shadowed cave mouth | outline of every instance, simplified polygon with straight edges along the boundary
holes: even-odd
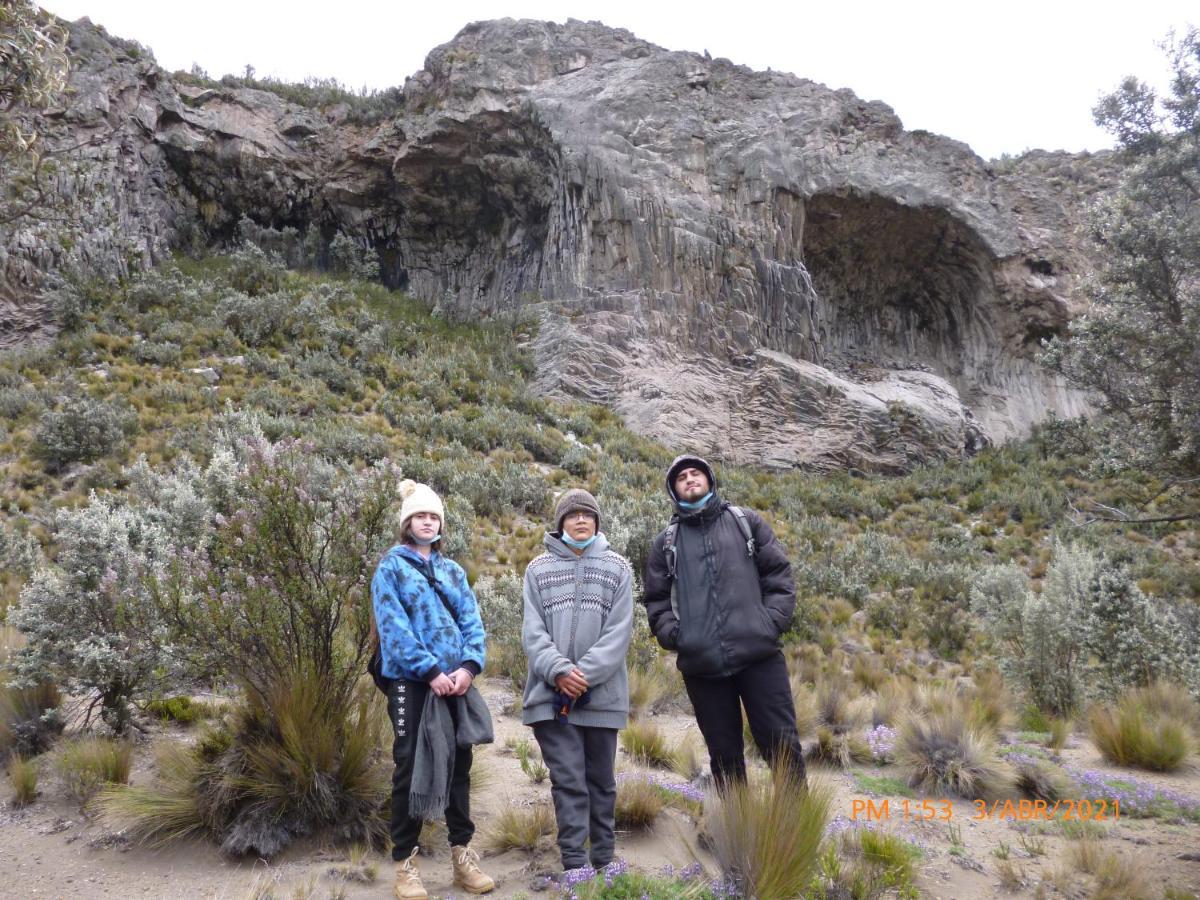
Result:
[[[961,374],[968,363],[979,364],[1000,354],[990,308],[994,301],[991,255],[975,233],[940,209],[908,207],[878,196],[818,194],[805,202],[804,259],[819,298],[820,343],[827,361],[836,367],[864,364],[903,369],[920,364],[947,376]]]

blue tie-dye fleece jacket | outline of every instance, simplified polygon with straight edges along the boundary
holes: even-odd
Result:
[[[372,601],[380,638],[383,674],[386,678],[427,681],[463,666],[477,674],[482,670],[485,659],[485,634],[476,600],[461,566],[436,551],[426,560],[412,547],[397,544],[387,552],[377,568],[371,584]],[[418,568],[432,573],[454,610],[453,616]]]

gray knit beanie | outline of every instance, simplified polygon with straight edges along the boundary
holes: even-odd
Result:
[[[598,504],[594,497],[588,491],[581,489],[571,489],[564,492],[558,499],[555,509],[554,520],[555,525],[554,532],[561,533],[563,520],[569,513],[577,511],[585,511],[594,515],[596,519],[596,527],[599,532],[601,518]]]

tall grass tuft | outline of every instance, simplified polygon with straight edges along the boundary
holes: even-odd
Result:
[[[202,790],[205,778],[214,776],[202,753],[191,747],[170,741],[156,747],[155,782],[151,785],[137,785],[108,788],[97,797],[97,804],[106,821],[127,833],[131,840],[152,847],[160,847],[172,842],[199,835],[218,825],[210,816],[215,811],[203,802]]]
[[[663,694],[663,682],[658,676],[657,666],[645,667],[636,664],[628,667],[628,680],[630,711],[633,716],[640,717],[657,703]]]
[[[902,723],[895,750],[897,762],[906,770],[909,784],[935,795],[950,793],[969,799],[994,797],[1006,787],[1004,772],[997,757],[990,734],[973,725],[961,713],[945,712],[928,716],[911,715]]]
[[[843,733],[838,733],[828,727],[819,727],[816,731],[816,740],[809,745],[806,756],[809,761],[837,766],[843,769],[849,769],[854,763],[869,763],[873,759],[870,747],[860,736]]]
[[[810,783],[807,788],[799,782],[788,766],[779,766],[771,776],[760,776],[741,784],[728,785],[711,803],[706,804],[704,824],[711,840],[713,853],[725,874],[741,886],[743,894],[761,897],[794,897],[803,895],[810,883],[817,860],[831,801],[831,792],[823,785]]]
[[[87,804],[104,786],[127,784],[132,764],[133,748],[129,742],[99,737],[84,737],[71,742],[62,747],[57,758],[57,765],[69,793],[82,804]]]
[[[350,707],[335,706],[323,692],[319,676],[298,673],[290,682],[272,689],[266,703],[255,702],[254,694],[219,728],[207,733],[194,748],[169,749],[160,754],[156,785],[112,791],[103,798],[103,811],[141,840],[157,845],[200,833],[210,834],[228,854],[274,856],[298,837],[322,830],[342,841],[381,842],[386,834],[384,805],[390,790],[390,760],[382,751],[387,732],[376,707],[382,700],[372,686],[363,685]]]
[[[671,754],[661,730],[653,723],[635,720],[629,722],[620,735],[621,745],[631,758],[645,765],[666,768],[671,768]]]
[[[1093,741],[1103,757],[1114,764],[1165,772],[1178,770],[1185,762],[1190,751],[1188,730],[1184,724],[1147,710],[1136,694],[1128,694],[1119,701],[1115,710],[1106,706],[1095,706],[1088,716]]]
[[[7,772],[13,794],[12,801],[14,806],[23,807],[33,803],[37,796],[38,771],[35,761],[25,759],[14,753],[8,763]]]
[[[537,803],[524,809],[508,803],[483,832],[482,842],[486,848],[501,852],[511,849],[535,850],[544,837],[554,833],[556,826],[553,808],[544,803]]]
[[[1072,729],[1072,723],[1068,718],[1055,717],[1049,720],[1049,736],[1045,744],[1047,748],[1057,753],[1065,747]]]
[[[669,750],[669,768],[674,772],[690,782],[699,776],[702,770],[702,761],[699,742],[695,732],[687,732]]]
[[[1086,839],[1073,843],[1068,850],[1068,858],[1075,870],[1092,875],[1094,882],[1091,898],[1102,900],[1150,900],[1160,895],[1148,882],[1144,868],[1126,856],[1106,850],[1096,840]]]
[[[646,829],[652,827],[666,804],[662,792],[654,783],[643,777],[625,777],[618,781],[616,804],[616,824],[619,829]]]

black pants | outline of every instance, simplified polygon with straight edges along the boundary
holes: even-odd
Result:
[[[685,676],[684,681],[700,730],[708,748],[714,780],[719,788],[731,780],[745,781],[746,775],[741,707],[744,707],[752,736],[762,756],[773,766],[782,758],[803,784],[806,776],[787,668],[782,652],[777,652],[728,677],[715,679]]]
[[[417,845],[423,821],[409,816],[409,799],[418,731],[425,701],[430,689],[427,682],[396,680],[390,683],[388,693],[388,711],[393,730],[393,758],[395,766],[392,784],[390,831],[393,845],[392,856],[397,861],[407,859]],[[470,772],[472,761],[472,747],[458,748],[455,757],[448,805],[444,811],[451,846],[464,846],[470,843],[476,829],[470,817]],[[457,727],[457,704],[448,704]]]

